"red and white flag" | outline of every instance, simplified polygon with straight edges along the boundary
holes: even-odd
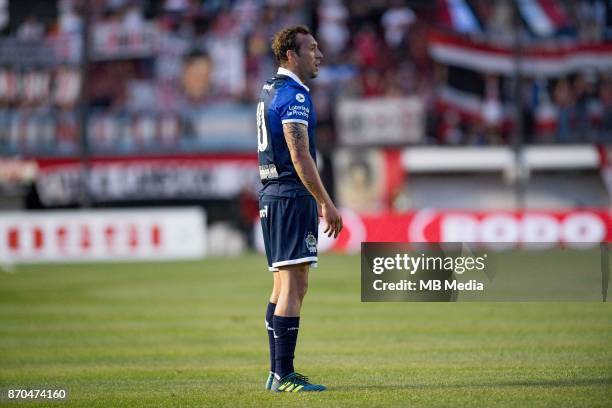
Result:
[[[478,33],[482,32],[481,25],[472,9],[465,0],[441,0],[438,2],[439,8],[439,19],[442,24],[460,33]]]
[[[568,18],[564,11],[560,6],[558,1],[548,0],[518,0],[517,5],[522,18],[531,32],[538,37],[547,37],[554,36],[559,30],[568,25]]]

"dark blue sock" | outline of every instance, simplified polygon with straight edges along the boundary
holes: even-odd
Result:
[[[273,327],[273,317],[276,305],[276,304],[272,303],[268,303],[266,314],[266,319],[265,319],[269,342],[270,358],[270,371],[273,372],[275,371],[275,343]]]
[[[288,374],[294,372],[293,362],[299,327],[299,316],[295,317],[284,317],[275,315],[273,318],[273,322],[275,342],[275,359],[276,361],[274,373],[280,378],[282,378]]]

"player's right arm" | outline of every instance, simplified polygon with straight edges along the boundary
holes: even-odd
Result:
[[[333,235],[335,239],[343,228],[341,216],[329,196],[321,181],[316,165],[309,151],[309,143],[307,126],[303,124],[295,122],[283,123],[283,130],[285,139],[291,156],[292,162],[300,179],[304,185],[314,197],[317,202],[321,207],[322,216],[327,225],[324,233],[331,237]]]

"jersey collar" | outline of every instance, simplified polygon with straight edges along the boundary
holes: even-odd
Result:
[[[309,92],[309,88],[304,84],[302,82],[296,74],[295,74],[291,71],[285,68],[281,67],[279,67],[277,73],[278,74],[288,76],[304,88]]]

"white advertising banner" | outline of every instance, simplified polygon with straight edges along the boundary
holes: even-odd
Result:
[[[425,131],[424,127],[425,119],[423,103],[419,98],[413,97],[406,98],[373,98],[362,100],[343,99],[339,102],[338,109],[339,136],[342,144],[347,146],[396,144],[416,143],[422,141]]]
[[[157,209],[140,208],[136,209],[106,210],[76,210],[0,213],[0,264],[24,263],[100,261],[161,260],[196,259],[205,256],[206,232],[206,224],[205,213],[199,208],[170,208]]]
[[[134,200],[164,201],[169,200],[233,199],[244,190],[252,191],[260,186],[257,157],[253,152],[248,154],[212,155],[117,157],[93,158],[90,163],[87,175],[88,188],[92,202],[130,202]],[[67,160],[42,159],[36,160],[40,170],[36,179],[36,190],[44,206],[70,205],[79,201],[81,164],[78,160],[72,158]]]

